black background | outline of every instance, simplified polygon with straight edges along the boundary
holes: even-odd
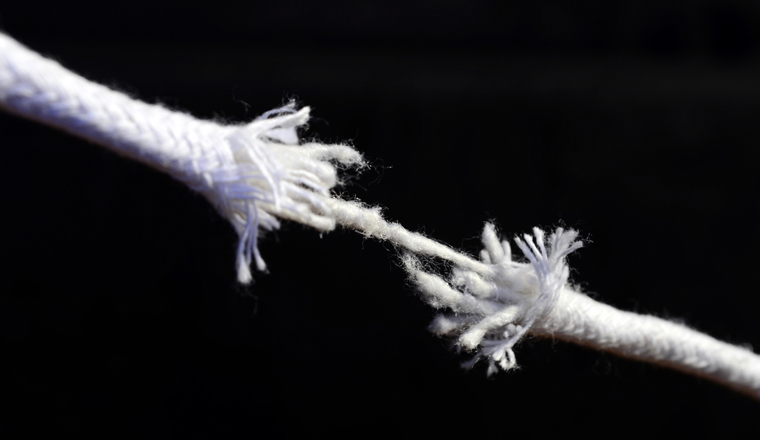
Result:
[[[588,294],[619,308],[676,319],[725,341],[760,346],[757,288],[759,238],[755,210],[760,164],[760,56],[758,36],[760,5],[747,1],[574,1],[209,2],[199,7],[170,2],[137,0],[129,2],[6,2],[0,6],[0,25],[9,35],[86,77],[148,101],[227,122],[244,122],[293,98],[313,109],[308,138],[354,144],[376,166],[346,186],[345,192],[386,208],[388,218],[474,254],[484,220],[494,220],[507,235],[560,224],[580,230],[590,243],[570,260],[574,279]],[[108,438],[273,438],[323,434],[524,437],[535,435],[601,437],[710,435],[722,438],[758,435],[757,401],[699,379],[559,342],[530,339],[516,349],[520,370],[486,379],[483,364],[468,372],[458,368],[462,358],[425,330],[434,313],[409,286],[392,247],[340,229],[323,235],[290,222],[260,244],[271,273],[257,273],[250,289],[235,284],[235,233],[205,200],[171,178],[55,130],[0,113],[0,437],[41,438],[53,433]]]

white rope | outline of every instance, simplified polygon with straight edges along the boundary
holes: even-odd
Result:
[[[516,367],[513,345],[526,333],[544,337],[551,337],[610,352],[626,357],[669,367],[714,381],[760,399],[760,357],[749,350],[722,342],[680,324],[655,317],[622,311],[601,303],[573,290],[567,286],[568,269],[564,262],[565,257],[580,246],[574,231],[556,230],[546,244],[543,232],[535,228],[534,237],[524,236],[525,241],[515,239],[529,263],[511,261],[508,241],[499,242],[492,225],[486,224],[483,235],[484,252],[481,259],[491,267],[491,275],[485,275],[456,266],[447,280],[436,274],[424,272],[418,260],[410,256],[405,257],[405,265],[428,303],[437,308],[450,310],[453,314],[438,315],[431,326],[432,331],[442,336],[454,337],[460,347],[477,352],[475,357],[463,366],[470,367],[483,357],[489,361],[488,375],[496,371],[498,366],[506,370]]]
[[[325,231],[333,229],[336,223],[324,199],[337,182],[336,170],[329,160],[348,166],[363,166],[362,156],[351,148],[341,145],[298,145],[297,128],[309,120],[309,107],[296,111],[291,105],[274,110],[246,125],[222,125],[142,102],[98,84],[93,83],[26,48],[6,35],[0,33],[0,108],[64,130],[167,173],[206,196],[232,224],[240,238],[237,260],[239,280],[245,284],[251,281],[250,265],[254,260],[259,270],[265,270],[265,264],[258,251],[257,238],[259,229],[271,230],[279,227],[278,217],[295,221]]]
[[[649,316],[619,310],[566,288],[560,296],[556,307],[542,320],[536,322],[532,331],[537,336],[553,337],[599,350],[605,350],[621,356],[664,366],[708,379],[760,399],[760,358],[750,350],[725,343],[680,324]]]
[[[569,270],[565,262],[567,255],[581,246],[575,231],[557,230],[547,238],[541,229],[514,240],[528,262],[514,262],[508,241],[500,241],[493,226],[487,224],[483,231],[480,261],[383,218],[379,208],[367,207],[357,201],[345,201],[329,194],[338,183],[337,167],[364,167],[362,155],[346,145],[298,144],[297,128],[307,123],[310,109],[296,110],[292,104],[271,111],[247,125],[222,125],[139,101],[91,82],[38,55],[7,36],[0,33],[0,108],[72,133],[169,174],[206,196],[237,231],[240,239],[237,255],[238,278],[243,283],[251,282],[250,266],[254,261],[260,270],[266,269],[257,247],[258,232],[279,227],[279,219],[288,219],[326,232],[339,224],[373,238],[389,241],[404,251],[403,265],[425,300],[434,307],[450,311],[435,318],[431,331],[455,339],[459,347],[476,355],[464,366],[471,366],[481,359],[489,361],[488,373],[516,367],[513,347],[526,334],[554,337],[695,374],[760,398],[760,358],[750,351],[724,343],[679,324],[652,317],[623,312],[589,298],[567,287]],[[441,258],[454,264],[447,277],[424,270],[425,258]]]

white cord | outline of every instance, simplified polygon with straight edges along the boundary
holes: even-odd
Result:
[[[363,167],[362,155],[346,145],[298,144],[297,128],[308,122],[309,108],[297,110],[291,105],[268,112],[249,124],[225,126],[134,99],[87,80],[38,55],[7,36],[0,33],[0,108],[72,133],[169,174],[206,196],[237,231],[240,239],[237,255],[238,279],[244,283],[252,281],[250,266],[254,261],[260,270],[266,269],[257,247],[258,230],[279,228],[278,218],[292,220],[326,232],[339,224],[371,237],[389,241],[405,251],[404,266],[425,300],[433,306],[453,313],[438,315],[430,329],[439,335],[454,337],[460,348],[476,353],[466,367],[482,359],[489,360],[488,374],[517,365],[512,347],[526,334],[554,337],[699,375],[760,399],[760,357],[747,350],[727,344],[678,324],[653,317],[624,312],[597,302],[567,287],[569,271],[564,258],[581,246],[575,231],[557,230],[547,239],[541,230],[514,240],[528,262],[514,262],[508,241],[500,241],[492,225],[485,225],[480,261],[381,217],[380,210],[330,196],[330,190],[338,184],[337,167]],[[424,270],[424,258],[441,258],[455,264],[447,278]]]
[[[486,224],[483,235],[484,250],[481,258],[491,269],[490,274],[478,273],[459,266],[454,268],[447,280],[436,274],[424,272],[418,259],[410,256],[405,257],[405,266],[427,302],[435,307],[450,310],[454,314],[437,316],[430,328],[441,336],[454,337],[459,347],[476,352],[476,356],[463,366],[469,367],[483,357],[489,361],[488,374],[495,372],[498,366],[506,370],[516,367],[512,346],[526,333],[544,337],[551,337],[610,352],[626,357],[672,368],[714,381],[760,399],[760,357],[749,350],[722,342],[682,325],[656,317],[621,311],[576,292],[567,286],[568,269],[564,262],[565,257],[580,246],[574,231],[557,230],[546,241],[542,230],[534,229],[534,237],[515,238],[528,263],[512,262],[508,241],[499,242],[492,225]]]
[[[247,125],[222,125],[142,102],[85,79],[28,49],[6,35],[0,33],[0,107],[8,111],[62,129],[169,174],[206,196],[225,218],[231,222],[240,238],[237,258],[238,278],[243,284],[251,281],[250,265],[254,260],[259,270],[265,270],[265,264],[258,251],[257,238],[259,229],[271,230],[279,227],[278,217],[295,221],[325,231],[332,230],[336,224],[325,201],[330,189],[337,184],[336,170],[329,160],[348,166],[363,166],[362,156],[352,148],[341,145],[298,145],[297,129],[309,120],[309,107],[297,111],[290,105],[268,112]]]
[[[725,343],[683,325],[652,316],[642,315],[619,310],[566,288],[560,296],[557,305],[545,319],[537,322],[532,331],[534,335],[551,337],[580,344],[593,349],[608,351],[621,356],[664,366],[708,379],[760,399],[760,358],[750,350]]]

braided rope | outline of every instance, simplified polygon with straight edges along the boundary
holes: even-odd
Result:
[[[237,255],[238,279],[245,283],[251,281],[250,265],[254,262],[261,271],[266,267],[257,249],[258,230],[279,228],[278,218],[289,219],[327,232],[339,224],[372,237],[389,241],[408,252],[402,262],[427,303],[454,313],[438,315],[430,329],[441,336],[454,336],[459,347],[477,353],[466,367],[485,357],[489,363],[488,373],[516,367],[513,346],[526,334],[554,337],[704,377],[760,399],[760,357],[748,350],[730,345],[676,323],[614,309],[569,289],[566,256],[580,246],[575,231],[556,230],[548,240],[540,229],[515,241],[529,262],[513,262],[509,242],[499,240],[493,226],[487,224],[482,234],[484,249],[479,260],[384,219],[378,209],[332,197],[329,191],[339,184],[336,166],[363,166],[362,155],[346,145],[298,144],[297,128],[307,123],[310,109],[287,106],[268,112],[249,124],[225,126],[137,100],[87,80],[38,55],[7,36],[0,33],[0,108],[69,132],[169,174],[206,196],[237,231],[240,239]],[[448,278],[424,270],[420,257],[436,257],[455,264]]]
[[[254,260],[259,270],[267,268],[257,249],[258,229],[272,230],[280,227],[277,217],[296,221],[323,231],[335,228],[335,221],[325,200],[331,188],[338,184],[336,170],[330,160],[349,166],[362,166],[361,154],[344,145],[298,145],[297,129],[309,120],[309,107],[296,111],[291,105],[268,112],[249,124],[235,126],[200,120],[186,114],[136,100],[101,85],[91,82],[30,50],[6,35],[0,33],[0,108],[64,130],[171,175],[207,197],[232,224],[240,238],[237,260],[238,279],[245,284],[252,280],[250,266]]]
[[[546,318],[537,322],[533,329],[534,335],[555,338],[600,350],[608,351],[624,357],[668,367],[713,381],[760,399],[760,358],[750,350],[723,342],[678,323],[671,322],[654,316],[642,315],[619,310],[566,288],[559,297],[559,301]]]

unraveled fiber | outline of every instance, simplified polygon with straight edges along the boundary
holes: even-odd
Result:
[[[470,367],[483,356],[489,359],[488,375],[496,372],[496,364],[507,370],[517,366],[512,348],[537,320],[544,318],[556,303],[569,275],[569,270],[564,260],[567,255],[582,245],[577,239],[577,232],[558,229],[550,236],[548,252],[545,243],[545,233],[536,227],[533,236],[525,235],[523,241],[519,237],[514,240],[530,263],[514,262],[511,257],[511,248],[508,241],[499,242],[492,224],[486,224],[482,236],[484,248],[480,259],[491,268],[491,273],[484,276],[473,271],[455,267],[447,283],[439,276],[422,271],[416,258],[408,254],[403,260],[412,279],[428,303],[434,307],[449,309],[453,314],[441,314],[436,317],[430,328],[436,334],[456,337],[459,345],[468,350],[477,350],[477,355],[463,366]]]

